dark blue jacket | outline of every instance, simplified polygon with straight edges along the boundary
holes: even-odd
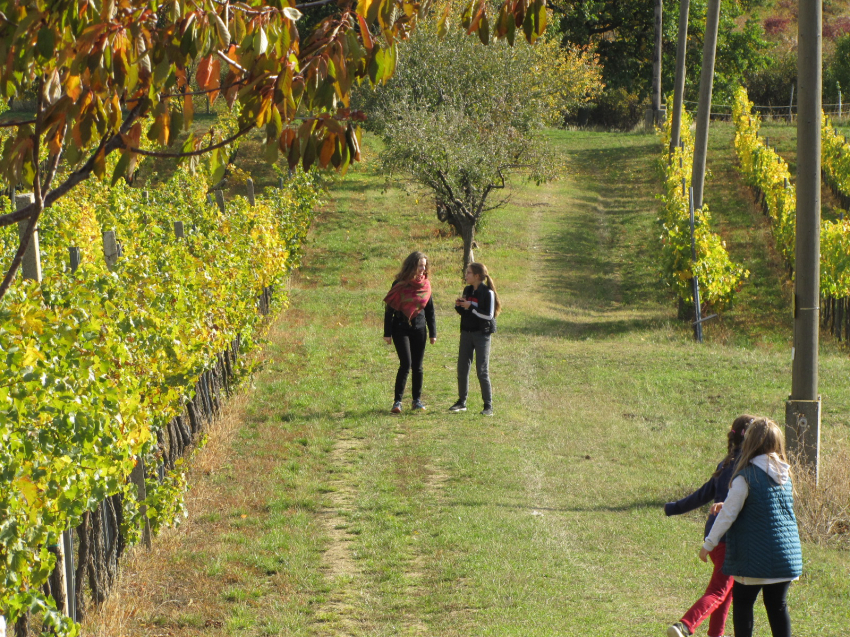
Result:
[[[683,514],[701,507],[711,502],[724,502],[728,494],[731,481],[740,451],[740,449],[734,451],[733,459],[716,477],[712,477],[694,493],[678,501],[665,504],[665,514],[669,516]],[[709,515],[705,525],[704,537],[708,536],[717,516]],[[723,464],[721,461],[716,468],[720,470]],[[725,534],[719,542],[726,542]]]

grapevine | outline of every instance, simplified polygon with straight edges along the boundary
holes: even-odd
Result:
[[[754,189],[771,221],[777,248],[793,273],[795,250],[796,206],[796,189],[790,182],[790,173],[787,163],[772,149],[767,147],[758,133],[760,124],[759,116],[752,113],[752,105],[744,88],[738,88],[733,106],[733,116],[736,128],[735,145],[742,175],[746,183]],[[850,221],[821,220],[821,248],[820,287],[822,296],[833,299],[850,297]],[[847,177],[850,166],[846,158],[850,157],[850,151],[844,142],[839,145],[838,135],[824,117],[822,158],[825,172],[841,188],[850,183]]]
[[[702,303],[719,310],[733,302],[735,293],[749,273],[744,267],[731,261],[722,238],[710,229],[711,215],[707,205],[695,211],[695,234],[696,260],[692,260],[689,200],[686,192],[690,184],[693,155],[693,139],[690,129],[691,120],[687,113],[683,113],[681,128],[682,145],[671,152],[668,150],[672,120],[672,110],[662,130],[662,139],[665,150],[663,161],[665,182],[664,207],[659,221],[661,226],[662,258],[664,279],[684,304],[692,303],[691,278],[699,276]],[[684,180],[686,190],[681,189]]]
[[[179,463],[162,482],[155,468],[163,463],[162,432],[193,396],[196,379],[236,337],[248,343],[258,324],[257,299],[270,285],[278,288],[299,261],[319,191],[312,175],[299,172],[282,188],[258,197],[254,206],[240,196],[229,202],[223,212],[206,201],[207,181],[183,166],[166,182],[144,193],[120,180],[113,185],[93,180],[81,184],[73,197],[60,199],[39,227],[43,276],[41,283],[19,280],[0,302],[0,347],[5,361],[0,372],[0,612],[12,622],[27,612],[40,615],[43,625],[67,636],[79,630],[41,590],[56,561],[49,549],[63,531],[76,525],[105,498],[121,493],[125,525],[137,529],[144,503],[153,530],[176,522],[182,508]],[[104,263],[101,235],[114,229],[124,253],[112,270]],[[139,458],[145,462],[148,498],[139,503],[127,478]],[[4,227],[0,233],[0,255],[5,260],[17,247],[16,231]],[[74,273],[66,262],[69,246],[79,247],[84,258]],[[185,238],[175,238],[174,221],[184,222]]]

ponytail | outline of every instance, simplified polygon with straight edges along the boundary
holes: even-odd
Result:
[[[486,266],[480,263],[473,262],[468,266],[474,274],[480,277],[483,283],[485,283],[493,293],[494,297],[494,316],[498,316],[501,311],[501,303],[496,288],[495,282],[492,277],[488,272]]]

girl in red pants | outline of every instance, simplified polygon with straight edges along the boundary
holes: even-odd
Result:
[[[693,634],[706,617],[710,617],[708,632],[708,637],[720,637],[724,635],[726,621],[732,600],[733,579],[722,572],[726,549],[725,536],[709,554],[714,566],[712,575],[705,593],[684,615],[679,621],[669,627],[667,631],[668,637],[685,637]],[[705,527],[704,537],[708,536],[719,509],[716,505],[723,502],[726,498],[744,437],[745,430],[754,417],[749,415],[742,415],[735,419],[730,430],[727,434],[727,455],[718,465],[716,471],[706,483],[692,494],[676,502],[667,503],[664,508],[667,516],[683,514],[705,505],[713,500],[715,504],[711,508]]]

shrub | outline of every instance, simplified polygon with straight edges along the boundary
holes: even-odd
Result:
[[[820,462],[819,480],[815,480],[814,472],[808,467],[792,460],[793,481],[795,493],[795,511],[802,539],[822,545],[835,544],[845,547],[850,547],[850,451],[845,447],[832,454],[821,457]]]

